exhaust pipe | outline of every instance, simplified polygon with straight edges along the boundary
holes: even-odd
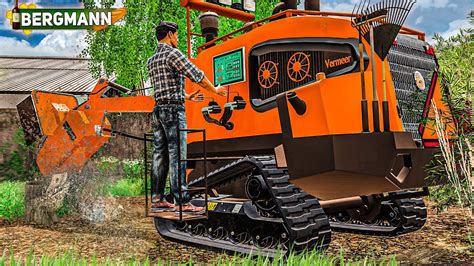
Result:
[[[298,1],[296,0],[283,0],[283,1],[276,5],[273,10],[272,13],[272,15],[274,15],[280,12],[290,9],[297,9]]]
[[[200,22],[201,30],[202,35],[205,37],[207,43],[215,39],[218,35],[219,25],[218,16],[216,13],[212,12],[206,12],[201,14],[198,18]]]
[[[317,11],[320,11],[320,0],[305,0],[305,6],[304,4],[305,10]]]

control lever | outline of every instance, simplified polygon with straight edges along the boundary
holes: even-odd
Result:
[[[229,122],[230,119],[234,110],[241,110],[245,108],[246,107],[246,103],[244,99],[240,96],[239,95],[235,96],[232,102],[229,102],[224,105],[224,112],[220,120],[221,125],[222,125],[228,130],[232,130],[234,126],[233,122]]]
[[[210,116],[212,114],[217,114],[221,113],[222,109],[218,104],[218,103],[213,100],[209,102],[208,106],[201,109],[202,115],[203,113],[204,118],[207,122],[212,123],[219,125],[221,125],[219,120],[215,119]]]
[[[243,110],[246,106],[246,101],[240,96],[238,95],[234,97],[233,102],[229,102],[224,105],[224,112],[219,120],[215,119],[216,118],[211,117],[211,114],[219,114],[222,110],[218,103],[214,101],[209,102],[209,105],[201,110],[206,121],[224,127],[228,130],[233,130],[234,124],[229,121],[232,116],[233,110]]]
[[[287,94],[287,98],[289,102],[294,109],[298,115],[302,115],[306,113],[306,103],[298,97],[296,93],[294,92],[288,92]]]

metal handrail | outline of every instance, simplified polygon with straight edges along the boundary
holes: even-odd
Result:
[[[177,135],[178,143],[177,147],[178,151],[178,190],[179,212],[179,221],[182,221],[182,196],[183,190],[182,190],[181,167],[181,161],[187,161],[186,159],[182,159],[181,154],[181,132],[187,132],[191,134],[194,133],[202,133],[203,141],[202,140],[203,148],[203,157],[202,161],[204,162],[204,184],[205,182],[204,188],[204,192],[205,214],[206,218],[208,218],[208,194],[207,171],[207,163],[206,140],[206,129],[197,129],[179,128],[179,125],[177,128]]]
[[[251,28],[253,29],[262,26],[264,22],[267,22],[274,19],[284,17],[291,17],[294,15],[302,15],[323,16],[346,17],[352,17],[359,14],[356,14],[340,12],[325,12],[321,11],[299,10],[286,10],[279,13],[246,25],[225,35],[215,39],[202,45],[197,48],[198,53],[207,48],[215,44],[220,41],[225,41],[232,38],[236,34]],[[402,34],[415,35],[421,40],[425,40],[425,33],[406,27],[402,27],[401,32]],[[196,34],[189,31],[188,34]]]

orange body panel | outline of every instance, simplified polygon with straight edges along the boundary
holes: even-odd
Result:
[[[48,136],[53,135],[56,129],[61,123],[64,119],[67,112],[77,106],[77,99],[71,95],[38,91],[34,90],[32,93],[32,98],[36,109],[37,115],[41,118],[40,123],[41,130],[43,134]]]
[[[91,98],[85,105],[81,105],[77,110],[86,110],[86,106],[92,110],[101,110],[107,112],[152,112],[155,102],[153,98],[149,96],[130,96],[128,97],[106,98]]]
[[[74,137],[72,137],[62,125],[57,127],[53,134],[47,137],[37,155],[37,164],[42,174],[47,175],[69,171],[79,171],[85,164],[90,157],[102,146],[108,141],[109,137],[97,135],[95,131],[95,125],[102,125],[106,128],[111,128],[108,120],[104,117],[104,113],[100,111],[81,111],[73,110],[66,113],[63,123],[67,122]]]
[[[110,139],[109,133],[101,134],[104,129],[111,129],[111,125],[106,117],[106,113],[125,112],[151,112],[154,105],[154,99],[148,96],[102,97],[109,84],[106,80],[100,79],[85,103],[78,106],[76,98],[72,95],[53,93],[49,92],[33,91],[32,97],[40,125],[45,138],[37,155],[37,164],[42,174],[47,175],[69,171],[75,172],[80,171],[90,157]]]
[[[362,132],[362,117],[360,109],[361,89],[356,85],[360,83],[360,73],[353,73],[345,75],[323,80],[301,88],[294,90],[301,99],[306,102],[307,109],[305,114],[299,116],[293,108],[289,109],[290,118],[292,126],[293,137],[297,138],[301,137],[344,134],[356,134]],[[390,104],[390,111],[391,131],[398,132],[404,131],[396,110],[396,104]],[[373,121],[372,116],[371,101],[369,101],[369,121],[370,129],[373,130]],[[367,97],[372,100],[372,87],[370,84],[367,88]],[[394,94],[390,94],[389,103],[396,103]],[[366,72],[366,81],[371,77],[371,72]],[[348,86],[348,84],[356,84],[353,86]],[[393,90],[393,86],[389,89]]]
[[[454,119],[450,111],[449,105],[444,100],[441,91],[441,79],[438,77],[431,101],[428,107],[429,112],[428,112],[426,125],[421,129],[423,129],[422,134],[423,133],[422,137],[425,142],[425,145],[430,146],[438,146],[438,135],[436,131],[435,124],[435,113],[432,105],[430,104],[434,102],[438,110],[438,113],[443,122],[444,126],[445,135],[448,139],[452,139],[456,138],[456,124]]]
[[[311,110],[319,110],[319,114],[308,112],[308,116],[317,116],[320,122],[313,121],[311,125],[304,123],[291,125],[300,132],[295,136],[313,136],[335,134],[360,133],[362,129],[360,116],[360,106],[361,92],[360,73],[354,73],[325,80],[319,84],[313,83],[301,88],[296,89],[299,95],[314,95],[319,97],[304,99],[310,101]],[[200,53],[194,62],[204,71],[209,79],[213,81],[212,57],[244,46],[245,53],[244,58],[246,67],[248,64],[248,53],[253,46],[264,41],[286,38],[303,38],[308,37],[331,38],[358,38],[358,31],[351,26],[349,19],[325,17],[299,16],[277,20],[254,29],[244,35],[237,36],[219,45],[207,49]],[[248,104],[244,110],[235,111],[230,121],[235,124],[234,130],[230,131],[216,125],[211,125],[205,122],[200,110],[208,103],[186,103],[188,127],[193,128],[199,128],[206,127],[208,140],[220,139],[281,133],[277,109],[262,113],[258,113]],[[387,91],[391,120],[391,130],[396,131],[403,131],[402,123],[396,111],[396,98],[389,69],[387,66]],[[249,80],[229,86],[231,91],[237,91],[248,103],[249,95]],[[377,87],[379,103],[381,105],[383,92],[381,71],[383,62],[376,56],[377,82]],[[366,86],[367,98],[370,108],[372,99],[371,72],[366,70]],[[214,98],[222,107],[225,103],[227,98],[217,96],[205,91],[208,97]],[[196,85],[187,80],[186,86],[188,91],[198,89]],[[188,142],[200,141],[197,136],[190,136]],[[366,52],[370,50],[368,44],[364,42]],[[246,77],[250,76],[247,67]],[[369,112],[369,120],[373,116]],[[367,69],[371,69],[370,63]],[[328,125],[328,120],[332,121]]]

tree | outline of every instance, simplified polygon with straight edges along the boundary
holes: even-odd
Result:
[[[119,23],[99,32],[89,31],[86,37],[87,47],[83,52],[83,56],[91,58],[90,69],[96,77],[103,76],[110,77],[115,76],[118,83],[130,88],[139,88],[148,77],[146,62],[148,58],[152,56],[156,47],[156,40],[154,28],[160,21],[165,20],[176,22],[180,30],[180,36],[178,48],[183,52],[187,52],[186,37],[186,9],[180,6],[179,0],[128,0],[123,3],[128,10],[124,20]],[[277,0],[257,0],[256,17],[260,19],[270,15]],[[242,26],[243,22],[221,17],[219,35],[224,35]],[[198,12],[191,11],[192,31],[199,32]],[[193,54],[197,53],[195,48],[203,43],[202,38],[193,37]],[[89,8],[96,8],[95,3],[83,3]],[[98,7],[111,7],[106,3]]]
[[[435,44],[441,73],[442,73],[446,83],[449,87],[452,102],[456,108],[463,108],[466,100],[473,102],[472,101],[473,76],[474,56],[474,18],[471,13],[470,22],[471,27],[467,29],[462,29],[454,36],[446,39],[439,35],[434,35]]]
[[[453,157],[455,162],[454,167],[458,172],[459,178],[450,179],[447,183],[432,189],[430,195],[431,199],[437,204],[437,208],[442,210],[452,205],[457,205],[461,207],[470,207],[474,206],[474,194],[472,190],[473,181],[471,172],[461,170],[461,166],[471,167],[472,157],[472,146],[474,135],[469,132],[472,128],[472,100],[474,53],[474,19],[471,14],[470,21],[471,27],[467,29],[462,29],[454,36],[446,39],[438,35],[434,35],[435,47],[440,68],[440,72],[443,78],[442,85],[449,90],[449,102],[453,108],[454,114],[461,127],[457,129],[458,137],[452,144]],[[426,168],[428,175],[428,182],[434,184],[439,184],[441,180],[446,180],[448,175],[447,164],[451,162],[442,153],[438,152],[435,157]]]

